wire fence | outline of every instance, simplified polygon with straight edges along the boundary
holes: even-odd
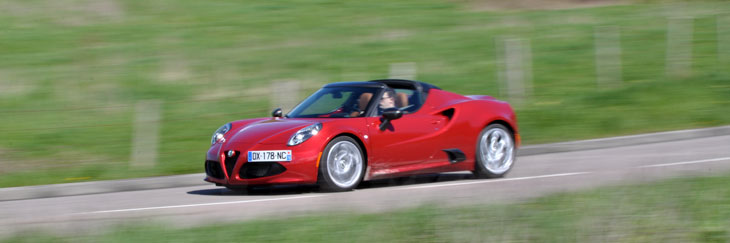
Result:
[[[194,121],[211,120],[215,118],[244,118],[264,114],[275,106],[284,106],[291,108],[302,98],[297,95],[311,87],[305,87],[295,80],[273,81],[271,87],[266,87],[265,92],[236,96],[205,98],[161,100],[156,119],[134,121],[134,117],[141,115],[135,112],[136,103],[101,106],[82,106],[0,110],[1,116],[21,116],[30,118],[37,113],[53,113],[64,114],[78,112],[107,111],[131,114],[110,118],[100,117],[96,123],[87,119],[78,120],[46,121],[53,124],[35,124],[31,127],[0,127],[0,135],[16,135],[29,133],[78,129],[123,128],[131,131],[136,126],[145,126],[149,124],[181,124]],[[536,44],[543,40],[514,36],[500,36],[495,38],[495,57],[488,57],[496,61],[497,67],[496,77],[484,77],[485,80],[496,80],[500,94],[518,107],[528,105],[533,94],[533,73],[536,68],[533,59],[537,56],[546,56],[555,54],[566,55],[573,53],[588,53],[593,56],[595,67],[595,88],[600,89],[609,89],[621,87],[627,72],[622,69],[627,62],[622,57],[630,46],[642,41],[648,41],[636,30],[615,26],[596,26],[592,31],[593,45],[591,51],[581,47],[569,47],[553,49],[535,49]],[[718,66],[730,64],[730,16],[718,15],[715,39],[700,38],[696,37],[697,31],[692,28],[693,18],[667,18],[667,26],[665,59],[655,61],[665,63],[666,77],[685,76],[692,74],[693,60],[693,44],[712,41],[717,45]],[[242,111],[228,112],[216,112],[213,108],[197,114],[181,112],[165,116],[165,107],[175,105],[203,104],[209,103],[212,108],[218,102],[234,102],[242,105],[255,103],[251,101],[269,101],[270,106],[249,108]],[[389,76],[395,78],[418,79],[418,62],[399,62],[390,64]],[[205,129],[189,134],[166,133],[163,125],[157,132],[162,134],[153,141],[156,145],[160,140],[173,141],[183,141],[196,140],[203,136],[208,136],[209,131]],[[126,138],[122,139],[105,138],[104,144],[96,145],[127,149],[135,147],[133,139]],[[155,147],[157,155],[167,155],[191,151],[184,149],[165,149]],[[15,149],[7,149],[5,153],[15,153],[22,152]],[[285,89],[285,94],[276,91]],[[651,65],[639,63],[635,65]],[[70,123],[85,123],[66,125]]]

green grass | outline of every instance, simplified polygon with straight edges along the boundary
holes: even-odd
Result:
[[[4,240],[11,242],[188,242],[215,241],[280,242],[342,242],[344,238],[349,242],[726,242],[730,240],[730,185],[730,175],[723,176],[675,179],[646,184],[614,186],[573,193],[562,193],[511,204],[487,205],[477,205],[465,207],[446,207],[428,206],[391,212],[368,214],[347,213],[314,215],[280,219],[261,220],[187,228],[178,228],[148,223],[131,226],[122,226],[92,235],[55,235],[33,232],[18,234]]]
[[[76,5],[49,0],[9,0],[0,5],[0,133],[0,187],[200,172],[211,132],[228,121],[269,115],[270,99],[266,90],[274,80],[301,80],[303,88],[300,100],[326,82],[386,78],[390,62],[416,62],[419,80],[435,84],[447,90],[465,94],[489,94],[503,99],[497,79],[496,39],[513,37],[529,39],[533,53],[533,96],[516,109],[523,140],[529,144],[730,124],[730,64],[719,62],[716,20],[718,9],[730,9],[728,2],[693,2],[682,5],[640,4],[561,10],[472,11],[465,1],[429,0],[415,2],[402,0],[344,1],[325,0],[243,1],[226,0],[212,1],[178,0],[137,1],[125,0],[68,0]],[[163,101],[159,162],[152,168],[129,167],[135,102],[148,99]],[[693,75],[681,78],[666,78],[664,69],[667,15],[673,12],[689,13],[693,18]],[[593,28],[607,24],[621,28],[623,86],[613,89],[598,89],[595,80]]]

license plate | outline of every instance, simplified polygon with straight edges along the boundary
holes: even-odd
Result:
[[[272,150],[268,151],[248,151],[247,162],[271,162],[292,161],[292,155],[291,150]]]

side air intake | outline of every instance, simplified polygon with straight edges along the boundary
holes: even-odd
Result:
[[[454,114],[455,110],[454,108],[451,108],[447,109],[441,112],[442,115],[447,117],[450,121],[452,119]]]
[[[455,163],[460,162],[466,160],[466,156],[465,155],[460,149],[453,148],[449,149],[445,149],[441,151],[447,152],[446,153],[451,163]]]

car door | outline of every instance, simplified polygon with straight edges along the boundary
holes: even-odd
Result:
[[[443,118],[426,113],[405,114],[401,118],[390,121],[391,124],[384,130],[380,130],[379,127],[382,122],[382,117],[367,117],[366,119],[370,142],[372,146],[370,166],[374,176],[380,173],[395,173],[404,172],[419,168],[414,165],[428,161],[434,154],[439,146],[434,140],[438,131],[443,123]]]

